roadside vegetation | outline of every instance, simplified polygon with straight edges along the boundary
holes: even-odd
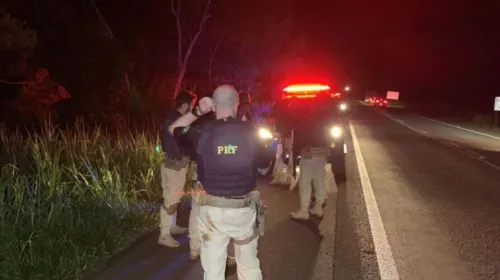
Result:
[[[67,0],[53,0],[38,6],[27,0],[11,0],[0,8],[0,116],[0,279],[31,279],[80,279],[144,232],[157,227],[157,209],[151,209],[161,201],[159,169],[163,154],[155,149],[159,142],[158,136],[137,130],[128,131],[130,127],[142,127],[151,120],[160,120],[181,88],[191,90],[201,96],[210,93],[217,84],[231,83],[240,90],[250,92],[254,101],[270,99],[272,90],[283,77],[275,74],[294,65],[304,71],[302,50],[308,41],[306,37],[293,35],[293,9],[286,0],[274,0],[272,6],[261,1],[249,1],[245,6],[237,1],[186,0],[148,1],[140,4],[124,1],[106,4],[101,1],[78,1],[69,5]],[[81,122],[69,130],[43,124],[72,124],[78,118],[127,133],[112,133],[105,129],[90,129]],[[36,133],[24,133],[32,127],[45,129]],[[6,129],[18,127],[19,131]]]
[[[132,131],[125,135],[113,135],[102,129],[87,130],[83,125],[78,124],[70,131],[46,125],[41,133],[27,134],[0,127],[0,158],[1,162],[0,197],[0,279],[80,279],[91,270],[98,267],[102,260],[117,252],[140,235],[156,226],[156,210],[152,204],[160,201],[159,168],[163,155],[154,149],[159,142],[159,138],[140,131]]]
[[[500,130],[500,127],[497,125],[495,125],[495,118],[494,114],[486,114],[482,113],[484,114],[478,114],[474,116],[471,122],[471,124],[472,124],[478,127],[485,129]]]

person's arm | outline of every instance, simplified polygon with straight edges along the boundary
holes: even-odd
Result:
[[[176,120],[169,126],[168,131],[170,134],[174,135],[174,131],[178,128],[187,128],[201,116],[201,114],[197,113],[197,115],[196,115],[191,112],[188,113],[183,115]]]
[[[197,142],[200,130],[198,127],[191,127],[187,126],[189,127],[179,127],[175,128],[173,132],[173,136],[175,140],[178,144],[179,145],[185,148],[192,149],[196,149]]]
[[[208,113],[213,110],[214,106],[213,100],[209,97],[205,97],[200,100],[199,105],[190,112],[182,116],[176,120],[170,125],[168,129],[169,133],[174,134],[174,130],[179,127],[188,127],[200,117]]]

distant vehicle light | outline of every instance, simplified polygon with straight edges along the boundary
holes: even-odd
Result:
[[[347,110],[347,104],[343,103],[341,105],[340,103],[340,107],[339,105],[341,111],[343,111]]]

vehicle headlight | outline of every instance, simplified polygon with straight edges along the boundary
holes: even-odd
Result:
[[[337,126],[335,126],[331,128],[330,132],[333,138],[339,138],[342,134],[342,129],[339,127]]]
[[[263,139],[272,139],[273,137],[273,135],[270,130],[265,128],[261,128],[259,131],[259,137]]]
[[[343,103],[342,104],[341,103],[339,107],[341,111],[345,111],[347,108],[347,104]]]

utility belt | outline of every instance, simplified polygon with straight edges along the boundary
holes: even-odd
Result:
[[[265,228],[265,217],[267,213],[267,207],[264,203],[260,198],[260,191],[253,191],[247,194],[242,196],[232,197],[226,197],[214,196],[209,194],[205,192],[200,182],[194,184],[195,192],[193,199],[201,206],[208,206],[220,208],[231,209],[245,208],[249,207],[251,208],[255,208],[256,212],[256,216],[255,229],[260,236],[264,236]]]

